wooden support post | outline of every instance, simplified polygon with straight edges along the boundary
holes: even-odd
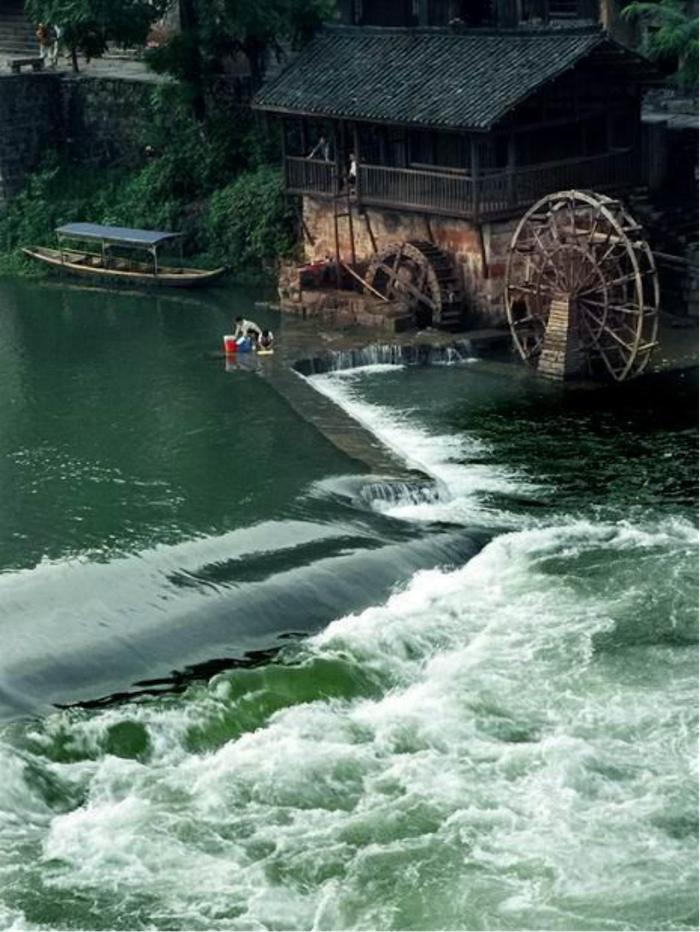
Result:
[[[287,153],[286,135],[287,131],[287,122],[283,119],[281,122],[281,133],[280,138],[282,163],[283,169],[283,177],[285,189],[288,187]]]
[[[510,206],[515,206],[517,200],[515,186],[515,168],[516,158],[515,135],[511,129],[508,139],[507,166],[508,201]]]
[[[352,207],[349,194],[348,195],[347,212],[351,257],[352,264],[354,268],[357,263],[356,250],[355,246]]]
[[[339,237],[338,210],[338,195],[335,195],[334,202],[334,237],[335,247],[336,279],[336,284],[339,291],[342,283],[341,268],[341,263]]]
[[[357,122],[353,122],[353,144],[356,168],[355,189],[355,195],[357,203],[361,204],[360,168],[361,154],[359,144],[359,134]]]
[[[370,218],[366,207],[363,212],[367,231],[372,247],[374,253],[377,254],[377,244],[375,236],[371,226]]]
[[[338,194],[341,189],[343,175],[342,166],[342,160],[341,147],[337,123],[334,121],[332,132],[335,161],[335,187],[334,194]]]
[[[470,136],[471,154],[472,199],[472,211],[475,219],[478,219],[480,208],[480,177],[479,152],[477,138],[474,134]]]
[[[308,140],[307,126],[306,121],[303,119],[299,121],[301,148],[301,152],[302,156],[308,156],[310,151]]]

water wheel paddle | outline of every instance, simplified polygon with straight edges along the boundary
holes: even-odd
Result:
[[[545,376],[561,379],[574,375],[605,376],[619,382],[642,374],[656,345],[658,324],[659,290],[655,261],[641,229],[619,201],[603,195],[571,190],[544,196],[522,217],[511,240],[506,267],[506,310],[514,343],[522,358]]]
[[[449,255],[430,242],[415,240],[391,244],[375,255],[370,262],[365,279],[371,287],[389,299],[403,301],[414,314],[418,325],[457,326],[461,319],[463,296],[453,262]]]

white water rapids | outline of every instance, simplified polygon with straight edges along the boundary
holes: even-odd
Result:
[[[134,927],[250,929],[692,929],[696,906],[695,763],[696,653],[673,644],[674,631],[688,626],[693,610],[678,593],[695,562],[696,528],[680,517],[599,522],[578,516],[540,519],[494,504],[494,496],[536,497],[544,487],[534,478],[489,461],[487,444],[475,437],[442,433],[418,414],[402,413],[366,399],[362,388],[368,371],[314,376],[312,382],[409,461],[437,479],[438,493],[433,501],[376,502],[376,507],[401,520],[500,529],[466,566],[421,571],[384,603],[336,620],[323,631],[289,648],[281,663],[222,674],[184,694],[93,711],[71,710],[52,715],[28,732],[23,750],[0,744],[0,888],[22,885],[36,860],[44,892],[75,898],[76,909],[104,908],[105,921]],[[0,925],[24,929],[26,914],[0,892]],[[145,750],[123,757],[114,748],[120,729]],[[67,800],[61,812],[51,805],[52,794]],[[16,867],[24,850],[28,867]]]

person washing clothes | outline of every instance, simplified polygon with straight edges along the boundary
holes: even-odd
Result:
[[[235,329],[233,335],[240,349],[245,345],[247,349],[255,346],[262,335],[262,329],[254,322],[246,319],[241,316],[237,316],[235,320]]]
[[[258,341],[258,350],[270,351],[273,349],[274,337],[272,331],[268,329],[264,329]]]

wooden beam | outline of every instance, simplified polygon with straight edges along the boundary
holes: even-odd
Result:
[[[384,302],[386,303],[390,303],[388,298],[381,293],[367,282],[345,262],[341,262],[343,268],[366,289]]]

